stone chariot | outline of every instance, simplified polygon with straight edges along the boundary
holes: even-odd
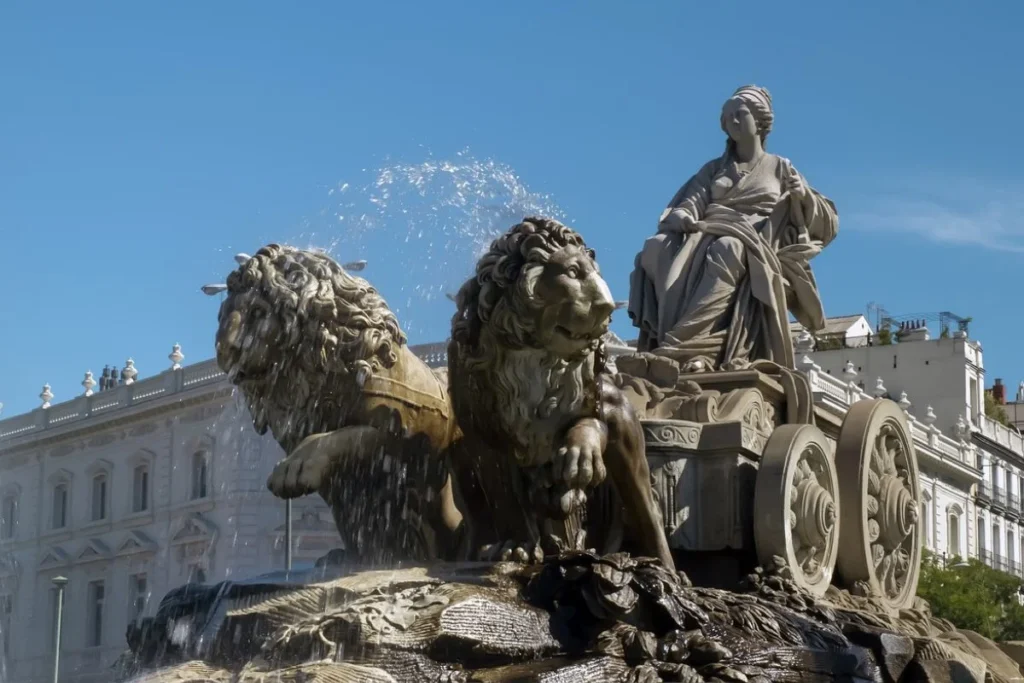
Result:
[[[686,373],[673,360],[643,353],[617,359],[622,384],[640,413],[647,452],[669,542],[680,564],[692,573],[703,571],[708,579],[728,582],[754,564],[788,568],[799,585],[820,596],[834,583],[856,594],[873,597],[895,611],[912,605],[920,571],[919,470],[908,425],[903,410],[888,398],[856,402],[842,420],[814,406],[808,382],[799,373],[763,362],[744,370]]]

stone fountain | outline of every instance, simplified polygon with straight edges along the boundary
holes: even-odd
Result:
[[[270,244],[242,261],[227,281],[216,340],[218,363],[244,395],[258,431],[270,430],[288,454],[267,481],[282,499],[317,493],[332,507],[341,545],[310,570],[178,589],[166,595],[156,615],[130,627],[120,676],[136,681],[391,681],[624,681],[1008,681],[1020,678],[1016,667],[989,641],[933,617],[916,595],[921,538],[917,460],[902,409],[884,399],[856,403],[842,422],[816,410],[807,382],[795,371],[788,312],[813,331],[825,322],[809,261],[836,235],[837,210],[784,159],[763,151],[774,118],[767,90],[748,85],[729,98],[720,117],[728,145],[676,194],[636,261],[628,309],[642,336],[637,352],[608,361],[605,339],[615,302],[582,235],[553,219],[529,217],[495,240],[457,296],[446,371],[432,371],[410,352],[398,321],[374,288],[323,253]]]

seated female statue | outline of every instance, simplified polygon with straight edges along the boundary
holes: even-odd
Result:
[[[737,90],[723,106],[720,125],[728,137],[724,154],[710,161],[680,189],[661,216],[657,234],[646,241],[631,276],[628,313],[640,332],[639,350],[657,352],[677,359],[691,370],[741,367],[756,360],[769,360],[791,369],[794,363],[788,311],[809,331],[822,330],[825,320],[818,291],[809,261],[837,235],[838,217],[833,203],[810,187],[788,159],[766,152],[765,143],[774,119],[770,94],[763,87],[745,86]]]

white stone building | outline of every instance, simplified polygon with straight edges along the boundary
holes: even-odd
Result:
[[[44,398],[45,407],[0,421],[0,614],[0,682],[19,683],[52,681],[56,595],[52,578],[67,577],[61,650],[61,682],[109,683],[111,665],[126,648],[125,628],[136,615],[151,613],[168,590],[190,581],[209,582],[285,568],[284,503],[270,495],[264,481],[283,454],[269,433],[261,438],[252,428],[251,418],[212,359],[58,403]],[[307,566],[340,543],[330,512],[318,496],[306,496],[293,504],[293,567]],[[434,345],[415,348],[432,365],[445,363],[444,346]]]
[[[976,556],[994,567],[1023,577],[1021,554],[1024,547],[1024,525],[1022,521],[1022,493],[1024,489],[1024,441],[1017,430],[1000,425],[985,415],[985,383],[982,345],[961,331],[933,339],[924,324],[907,326],[894,336],[894,344],[847,344],[840,348],[815,349],[814,339],[802,338],[807,357],[829,378],[849,378],[866,391],[904,401],[916,422],[952,441],[959,457],[951,455],[940,461],[918,455],[931,487],[925,491],[929,547],[939,554]]]

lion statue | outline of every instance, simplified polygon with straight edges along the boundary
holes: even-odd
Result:
[[[615,305],[594,257],[578,233],[554,220],[529,217],[494,241],[458,294],[449,347],[449,395],[462,435],[452,446],[450,460],[458,503],[466,522],[463,550],[484,559],[540,559],[546,552],[582,548],[584,542],[604,553],[622,548],[661,559],[667,567],[674,567],[652,486],[639,419],[605,371],[604,337]]]
[[[278,464],[268,479],[268,487],[278,497],[293,498],[317,491],[329,505],[345,545],[345,557],[374,564],[445,557],[455,549],[461,520],[453,498],[443,454],[456,434],[443,373],[435,373],[410,351],[396,318],[378,292],[363,279],[352,276],[325,253],[270,244],[240,265],[227,279],[227,295],[219,311],[216,350],[218,365],[241,391],[259,434],[269,429],[288,456]]]

